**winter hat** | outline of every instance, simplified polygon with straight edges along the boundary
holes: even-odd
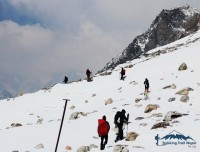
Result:
[[[123,109],[122,108],[122,113],[126,113],[127,112]]]

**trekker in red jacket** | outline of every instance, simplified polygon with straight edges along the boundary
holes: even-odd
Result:
[[[101,136],[101,140],[100,149],[103,150],[104,150],[106,143],[107,145],[108,139],[108,135],[110,128],[109,122],[107,121],[106,120],[106,116],[105,115],[101,118],[103,119],[98,119],[98,133],[100,138]],[[105,143],[104,141],[105,138]]]
[[[122,66],[121,73],[120,71],[121,75],[121,80],[124,80],[125,70]]]

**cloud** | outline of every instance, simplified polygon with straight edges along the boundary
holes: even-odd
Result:
[[[1,75],[13,75],[22,78],[40,79],[42,81],[46,81],[59,74],[67,72],[77,72],[85,74],[85,69],[90,68],[95,72],[99,70],[109,61],[114,57],[123,51],[134,38],[136,36],[145,32],[149,27],[152,22],[162,9],[170,9],[181,5],[190,4],[200,10],[200,3],[195,0],[167,0],[169,1],[153,0],[150,1],[144,0],[137,1],[133,0],[83,0],[85,1],[77,0],[13,0],[0,0],[0,63]]]
[[[103,59],[106,63],[109,59],[108,54],[114,54],[115,49],[120,48],[120,43],[105,33],[99,28],[95,25],[89,22],[90,21],[85,21],[82,23],[78,34],[72,38],[68,39],[68,38],[62,35],[57,39],[58,33],[54,33],[50,29],[44,28],[38,24],[34,25],[27,25],[21,26],[15,22],[9,21],[0,22],[0,44],[1,48],[0,65],[1,70],[8,74],[19,75],[24,75],[28,77],[32,76],[37,77],[46,77],[64,69],[75,70],[84,70],[88,67],[98,70],[96,67],[100,67]]]
[[[41,26],[36,24],[31,26],[29,25],[21,26],[18,24],[14,22],[10,21],[2,21],[4,22],[0,22],[0,50],[1,54],[0,59],[0,67],[3,72],[8,73],[12,73],[18,75],[22,74],[27,75],[31,74],[30,73],[30,69],[33,69],[34,72],[36,72],[36,68],[34,71],[35,65],[39,62],[41,62],[46,55],[47,54],[52,51],[52,46],[48,45],[54,43],[54,37],[52,32],[47,29],[42,28]],[[33,73],[34,76],[37,73]]]

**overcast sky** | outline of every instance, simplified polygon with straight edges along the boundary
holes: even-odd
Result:
[[[136,36],[145,32],[150,26],[152,22],[162,9],[170,9],[188,4],[200,10],[200,0],[0,0],[0,75],[31,78],[38,79],[50,79],[55,75],[65,71],[84,72],[88,68],[92,69],[94,73],[102,68],[109,61],[114,57],[122,52],[134,38]]]

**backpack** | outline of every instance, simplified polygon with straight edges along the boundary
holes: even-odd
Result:
[[[122,75],[125,75],[125,69],[123,67],[122,71]]]
[[[108,134],[109,130],[109,128],[108,124],[105,120],[101,119],[98,119],[98,133],[100,136],[104,136],[104,135]]]

